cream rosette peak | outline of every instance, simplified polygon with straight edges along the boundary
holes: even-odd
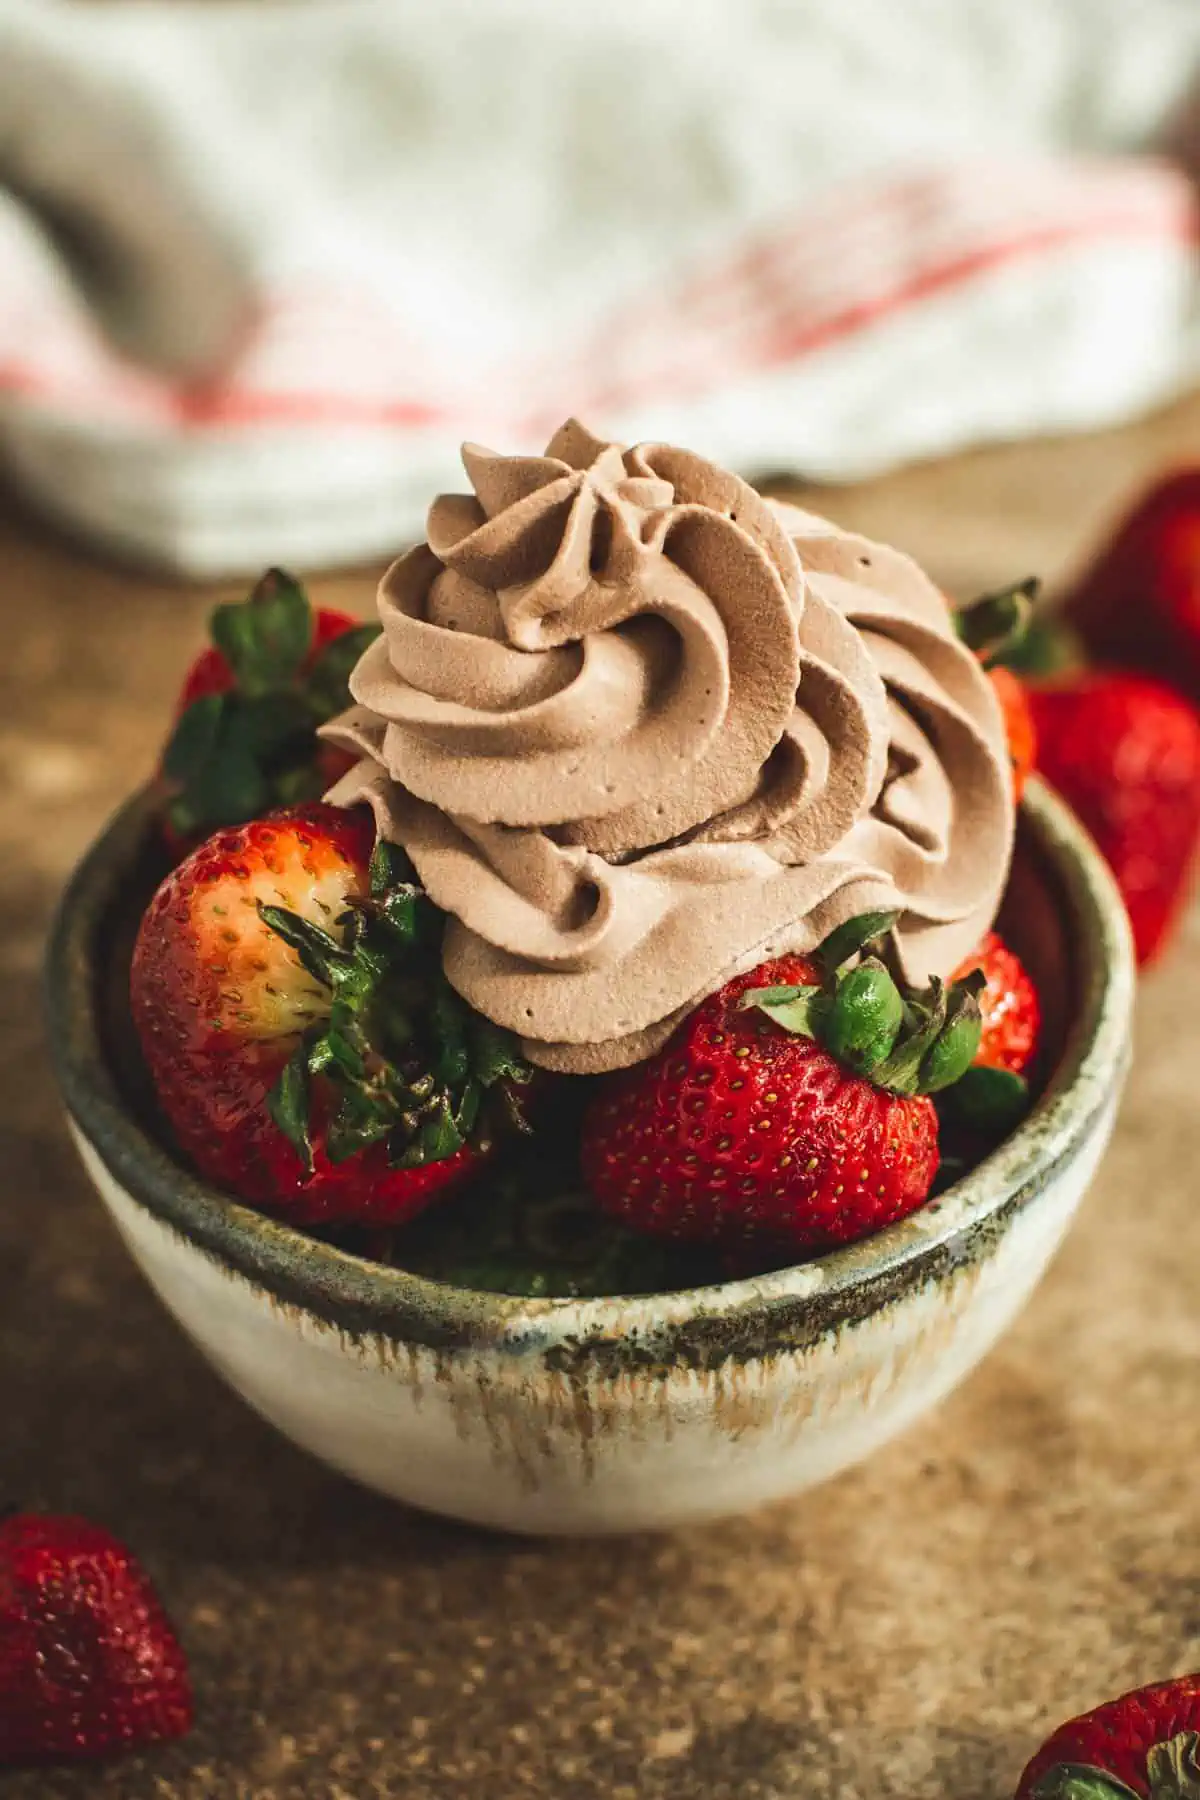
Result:
[[[328,796],[338,804],[370,803],[382,835],[403,846],[447,920],[443,954],[448,980],[482,1014],[520,1034],[532,1062],[580,1074],[622,1066],[652,1053],[693,1006],[733,975],[786,950],[809,950],[845,919],[877,906],[898,909],[897,947],[911,979],[948,974],[977,944],[997,909],[1011,853],[1014,814],[1004,728],[988,678],[957,638],[945,597],[909,558],[803,512],[766,501],[738,477],[674,446],[607,444],[571,420],[538,458],[463,449],[473,493],[435,499],[424,543],[397,560],[380,585],[381,633],[350,680],[355,706],[326,733],[361,759]]]

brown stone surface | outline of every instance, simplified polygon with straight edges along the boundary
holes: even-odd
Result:
[[[200,1718],[190,1742],[98,1772],[18,1774],[0,1782],[6,1800],[444,1800],[585,1797],[632,1800],[999,1800],[1050,1722],[1121,1687],[1200,1665],[1196,1268],[1200,939],[1194,922],[1171,963],[1144,988],[1135,1074],[1112,1154],[1063,1256],[1015,1332],[955,1400],[864,1469],[768,1515],[670,1537],[593,1545],[511,1543],[408,1514],[351,1487],[296,1453],[229,1396],[156,1305],[106,1226],[65,1137],[43,1055],[37,1005],[39,946],[55,891],[90,833],[152,761],[177,681],[212,598],[101,568],[10,511],[0,516],[0,1132],[0,1494],[93,1514],[129,1538],[154,1572],[191,1650]],[[814,499],[841,520],[895,538],[963,593],[1037,567],[1054,580],[1084,553],[1140,482],[1174,453],[1200,450],[1200,401],[1128,431],[1072,443],[991,452]],[[321,596],[369,609],[370,575],[318,582]]]

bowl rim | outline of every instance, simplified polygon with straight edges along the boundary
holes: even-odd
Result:
[[[155,789],[143,787],[110,819],[78,864],[61,898],[49,937],[45,968],[45,998],[51,1059],[71,1123],[115,1183],[139,1207],[228,1272],[267,1292],[274,1302],[349,1336],[458,1352],[494,1347],[513,1354],[539,1353],[565,1371],[606,1356],[618,1367],[686,1364],[703,1367],[784,1347],[797,1348],[881,1309],[902,1292],[985,1255],[1015,1215],[1031,1204],[1088,1140],[1117,1095],[1127,1067],[1135,971],[1125,907],[1100,853],[1066,806],[1035,777],[1021,805],[1022,829],[1063,897],[1079,958],[1079,1003],[1055,1075],[1028,1117],[1004,1144],[935,1201],[874,1236],[794,1267],[705,1287],[610,1299],[527,1299],[457,1288],[356,1256],[230,1199],[176,1162],[138,1120],[119,1090],[101,1037],[98,940],[125,878],[153,828]]]

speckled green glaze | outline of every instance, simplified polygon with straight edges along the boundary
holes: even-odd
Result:
[[[144,890],[153,868],[152,797],[141,793],[115,816],[84,859],[62,898],[47,956],[47,1001],[52,1052],[67,1111],[115,1181],[138,1204],[225,1269],[271,1297],[353,1342],[540,1358],[547,1369],[572,1379],[684,1369],[704,1372],[798,1350],[886,1310],[906,1295],[986,1260],[1015,1217],[1028,1208],[1089,1141],[1121,1084],[1127,1059],[1134,973],[1123,909],[1107,871],[1072,816],[1036,781],[1022,806],[1021,855],[1050,894],[1062,926],[1059,944],[1043,952],[1054,963],[1070,956],[1064,982],[1067,1021],[1056,1066],[1033,1113],[1002,1148],[933,1204],[874,1238],[797,1268],[708,1288],[624,1300],[522,1300],[450,1288],[346,1254],[228,1200],[177,1163],[145,1128],[118,1083],[108,1045],[101,996],[120,954],[115,945],[133,892]]]

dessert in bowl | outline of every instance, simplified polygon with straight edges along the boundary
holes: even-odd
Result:
[[[1132,979],[1124,914],[1108,874],[1062,807],[1032,783],[1017,825],[1004,721],[992,685],[936,587],[900,553],[763,499],[743,482],[681,449],[606,445],[570,423],[539,458],[463,453],[475,494],[435,500],[427,537],[383,578],[380,634],[355,652],[348,707],[323,729],[343,768],[320,805],[227,825],[181,860],[181,836],[213,823],[213,750],[235,709],[182,723],[161,782],[133,800],[86,857],[63,903],[49,961],[53,1044],[68,1111],[90,1173],[150,1281],[217,1366],[267,1418],[334,1465],[406,1501],[484,1523],[537,1531],[636,1529],[733,1511],[797,1490],[858,1459],[949,1389],[1015,1314],[1050,1258],[1103,1150],[1124,1073]],[[180,772],[208,757],[198,791]],[[235,663],[246,633],[224,633]]]

